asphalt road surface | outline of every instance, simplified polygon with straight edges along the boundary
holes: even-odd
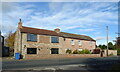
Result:
[[[34,60],[14,60],[6,61],[2,61],[2,70],[111,70],[113,66],[114,67],[116,64],[120,63],[120,57],[116,56],[112,57],[108,57],[98,58],[66,58],[62,59],[64,58],[60,59],[61,58],[57,59],[53,59],[37,60],[32,59]]]

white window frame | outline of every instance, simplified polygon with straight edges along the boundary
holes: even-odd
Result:
[[[78,40],[78,45],[81,46],[82,45],[82,41],[80,40]]]
[[[82,51],[83,49],[82,48],[78,48],[78,51]]]
[[[92,41],[90,41],[90,46],[92,46]]]
[[[71,40],[71,45],[75,45],[75,40]]]
[[[52,43],[52,37],[58,37],[58,43],[60,43],[59,39],[60,41],[59,36],[50,36],[50,43]]]
[[[71,48],[66,48],[65,51],[67,50],[71,50]]]

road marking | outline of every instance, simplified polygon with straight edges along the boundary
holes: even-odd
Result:
[[[83,67],[87,66],[87,64],[79,64],[79,67]]]
[[[45,70],[57,70],[54,68],[45,68]]]

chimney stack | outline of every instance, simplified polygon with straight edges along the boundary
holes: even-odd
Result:
[[[22,28],[22,23],[20,18],[18,25],[18,28]]]
[[[54,29],[55,32],[60,33],[60,29],[58,28]]]

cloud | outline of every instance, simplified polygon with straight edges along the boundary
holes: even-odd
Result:
[[[26,0],[1,0],[1,2],[118,2],[120,0],[28,0],[30,1]]]
[[[106,38],[104,37],[97,37],[94,39],[98,41],[99,40],[104,40]]]
[[[2,32],[16,31],[14,30],[16,30],[19,19],[20,18],[25,19],[23,20],[28,20],[30,15],[34,10],[35,9],[28,9],[31,7],[35,7],[32,5],[23,5],[23,6],[18,3],[8,3],[10,2],[6,3],[7,2],[3,3],[2,4],[2,23],[1,21],[2,24],[0,26],[2,26]]]
[[[101,40],[106,40],[106,37],[95,37],[95,39],[96,41]],[[112,39],[114,37],[108,37],[108,40]]]
[[[81,29],[78,31],[95,31],[95,29]]]
[[[22,18],[23,25],[26,26],[38,28],[49,29],[47,30],[52,30],[57,27],[58,27],[62,30],[60,31],[75,33],[80,34],[84,34],[93,36],[95,33],[96,35],[96,37],[100,35],[100,28],[102,31],[102,29],[105,24],[114,26],[118,24],[118,16],[117,3],[101,2],[56,2],[40,3],[35,3],[37,2],[31,3],[28,2],[24,3],[10,3],[4,2],[2,5],[2,16],[1,21],[2,19],[2,24],[0,24],[4,27],[2,31],[5,33],[11,30],[15,31],[16,30],[19,19],[20,18]],[[96,40],[103,40],[104,34],[102,38],[100,37],[96,38]],[[88,32],[90,33],[85,33]],[[92,33],[93,35],[91,35]]]
[[[98,35],[102,34],[100,33],[102,32],[96,32],[92,34]]]

